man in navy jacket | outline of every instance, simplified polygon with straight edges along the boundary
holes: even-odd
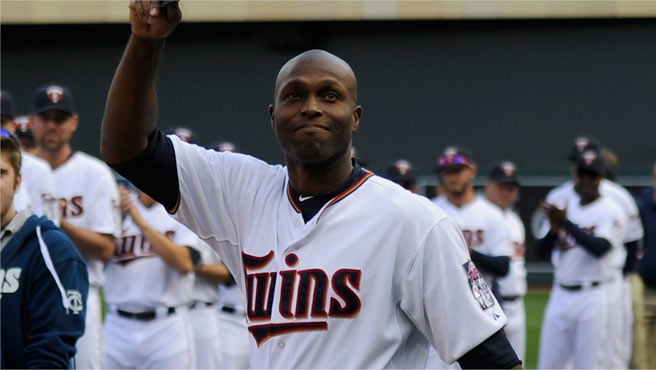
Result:
[[[0,183],[1,187],[1,225],[0,240],[1,244],[0,269],[1,353],[1,368],[70,368],[74,366],[73,361],[76,341],[84,332],[85,315],[86,311],[84,305],[88,291],[88,277],[85,262],[68,237],[47,218],[32,215],[26,211],[16,212],[13,206],[13,198],[20,185],[20,168],[21,156],[18,141],[7,131],[2,128],[1,139]]]

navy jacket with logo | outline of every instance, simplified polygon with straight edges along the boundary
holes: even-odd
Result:
[[[32,215],[2,250],[0,258],[1,269],[0,273],[1,287],[0,307],[1,323],[1,368],[71,368],[76,351],[75,346],[78,339],[84,332],[88,286],[88,274],[86,264],[77,249],[66,235],[47,218]],[[54,276],[48,268],[37,237],[36,226],[40,226],[42,238],[47,248],[60,283],[56,283]]]

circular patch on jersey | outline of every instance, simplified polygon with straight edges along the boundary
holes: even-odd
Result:
[[[484,310],[493,306],[495,301],[493,296],[487,284],[482,277],[473,262],[471,260],[462,265],[467,275],[472,293],[474,297],[481,307]]]

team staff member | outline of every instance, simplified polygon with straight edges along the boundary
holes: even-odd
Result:
[[[196,236],[166,213],[163,207],[143,192],[139,192],[135,200],[132,193],[121,185],[120,190],[122,212],[124,216],[121,235],[114,255],[106,267],[107,281],[104,288],[108,311],[105,323],[106,355],[107,368],[170,368],[189,369],[195,367],[195,349],[187,307],[191,301],[190,291],[193,285],[194,257],[199,252],[190,249],[200,242]]]
[[[89,278],[90,286],[87,301],[87,318],[85,335],[78,341],[77,366],[81,368],[102,368],[104,360],[104,349],[100,300],[99,292],[104,282],[103,264],[115,253],[115,237],[120,236],[120,222],[118,190],[113,174],[105,163],[80,151],[74,151],[70,143],[78,124],[79,118],[74,109],[72,93],[65,86],[57,84],[45,84],[36,89],[34,97],[33,132],[39,148],[37,154],[48,162],[54,171],[56,188],[54,196],[59,203],[61,229],[68,235],[85,259],[89,270]]]
[[[59,218],[57,212],[56,202],[53,195],[55,190],[55,181],[53,172],[49,164],[41,158],[22,150],[22,162],[21,173],[23,185],[14,199],[15,205],[17,211],[28,210],[37,215],[45,215],[57,225]],[[0,93],[0,99],[2,103],[2,127],[10,132],[16,136],[17,123],[15,119],[15,106],[13,98],[7,91],[3,90]]]
[[[639,266],[639,273],[644,283],[643,302],[643,313],[644,331],[646,340],[643,347],[638,348],[642,352],[640,357],[643,358],[648,362],[641,368],[649,368],[656,369],[656,338],[656,162],[653,167],[652,180],[652,186],[644,191],[638,198],[638,204],[643,225],[645,231],[644,242],[645,250]]]
[[[174,136],[164,137],[157,129],[155,87],[156,66],[166,38],[182,17],[177,2],[161,13],[156,2],[130,3],[132,35],[112,83],[103,124],[101,151],[106,159],[141,188],[149,192],[218,252],[246,295],[252,368],[326,367],[417,368],[424,366],[429,342],[449,363],[458,360],[463,367],[516,366],[520,363],[501,330],[506,320],[497,302],[480,301],[476,293],[484,284],[470,258],[458,227],[430,202],[354,165],[350,153],[352,136],[359,126],[362,109],[357,103],[357,85],[354,74],[346,62],[324,51],[314,50],[303,53],[285,63],[277,76],[270,113],[272,128],[284,153],[287,167],[270,165],[249,156],[232,153],[220,153],[183,142]]]
[[[15,212],[12,199],[21,183],[21,154],[18,141],[6,130],[2,128],[0,145],[1,151],[0,171],[1,217],[1,256],[0,285],[2,298],[0,302],[1,324],[1,368],[72,368],[76,341],[83,334],[86,309],[84,303],[88,289],[88,276],[84,261],[65,234],[46,218],[32,215],[27,211]]]
[[[604,368],[607,362],[604,352],[609,339],[606,330],[607,306],[604,285],[612,282],[615,251],[621,248],[626,226],[624,214],[615,203],[599,194],[599,185],[605,169],[601,159],[596,151],[589,150],[582,153],[577,160],[575,190],[578,197],[569,197],[565,203],[543,205],[551,227],[548,235],[539,242],[544,252],[551,252],[554,265],[554,286],[545,312],[540,341],[539,368],[546,369],[564,368],[573,362],[573,368]]]
[[[508,324],[504,329],[519,358],[523,360],[525,355],[526,341],[526,326],[524,302],[524,297],[527,289],[525,261],[525,228],[523,223],[512,207],[516,203],[519,192],[519,183],[517,167],[513,162],[505,161],[495,165],[490,172],[485,186],[486,198],[501,209],[507,223],[510,240],[514,250],[507,275],[497,279],[499,293],[504,312],[508,318]]]

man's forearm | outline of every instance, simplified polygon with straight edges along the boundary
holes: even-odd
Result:
[[[150,225],[145,224],[140,226],[143,235],[148,241],[156,254],[162,258],[166,264],[182,273],[192,272],[195,269],[189,251],[186,247],[179,245],[175,243],[163,234],[152,228]]]
[[[101,146],[100,150],[103,157],[109,164],[119,164],[135,157],[146,148],[148,136],[157,128],[157,101],[155,85],[158,61],[163,49],[165,38],[154,39],[131,36],[124,54],[115,74],[108,96],[102,126]]]
[[[89,256],[105,261],[109,260],[115,251],[115,239],[110,235],[98,233],[84,228],[73,225],[63,219],[61,222],[61,228],[76,246],[82,255]]]

